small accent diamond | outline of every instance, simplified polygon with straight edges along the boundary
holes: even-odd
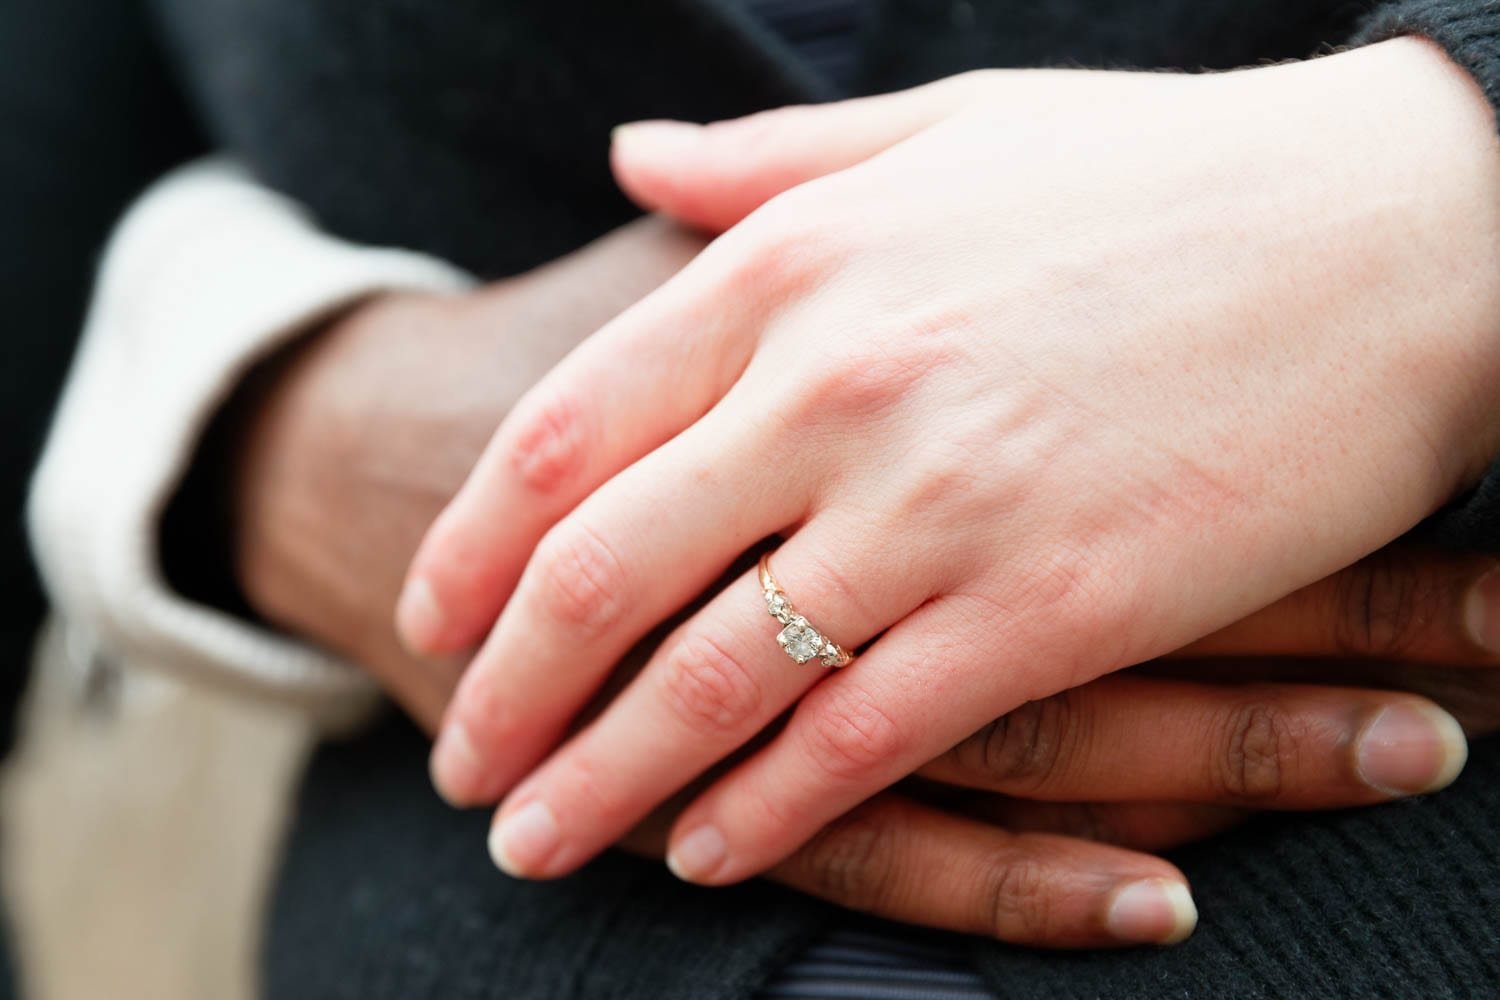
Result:
[[[830,667],[839,667],[843,661],[843,652],[836,644],[826,641],[822,652],[820,658],[821,663],[825,666]]]

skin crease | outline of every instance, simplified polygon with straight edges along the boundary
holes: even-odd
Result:
[[[668,284],[609,324],[522,399],[418,553],[402,606],[403,631],[422,649],[456,648],[499,620],[459,687],[434,755],[435,778],[451,799],[479,804],[506,795],[490,847],[508,871],[541,878],[569,872],[795,703],[786,728],[702,792],[674,823],[673,870],[695,882],[728,883],[776,865],[834,818],[1011,709],[1194,641],[1382,547],[1474,479],[1500,445],[1500,422],[1483,395],[1500,371],[1500,166],[1491,111],[1470,80],[1429,44],[1403,40],[1309,62],[1205,77],[1036,71],[973,74],[890,98],[795,112],[754,122],[752,145],[727,125],[705,130],[639,130],[615,158],[626,187],[643,202],[698,222],[717,188],[755,208],[755,171],[800,185],[755,210]],[[773,532],[787,536],[775,564],[793,599],[847,647],[885,633],[854,666],[825,679],[775,660],[754,580],[742,575],[670,637],[629,687],[539,767],[621,654],[715,579],[748,545]],[[804,152],[816,134],[843,135],[831,153]],[[694,195],[694,157],[717,165]]]
[[[432,732],[460,671],[457,662],[422,661],[401,649],[388,622],[401,575],[425,527],[459,486],[493,428],[513,401],[568,348],[689,261],[703,242],[648,218],[540,271],[453,300],[390,296],[354,309],[276,365],[255,408],[240,460],[237,521],[238,569],[245,592],[265,618],[362,663],[424,728]],[[770,874],[784,884],[882,916],[1049,946],[1119,944],[1101,912],[1120,876],[1176,874],[1173,869],[1127,855],[1079,856],[1070,838],[1154,851],[1206,836],[1273,802],[1247,799],[1225,784],[1207,805],[1089,801],[1088,791],[1121,786],[1119,763],[1101,740],[1075,741],[1074,749],[1098,747],[1097,755],[1014,756],[989,727],[932,763],[929,778],[981,788],[974,793],[930,783],[887,794],[858,807]],[[1178,683],[1159,700],[1173,709],[1165,728],[1190,745],[1175,776],[1184,789],[1208,776],[1243,773],[1243,741],[1234,740],[1237,719],[1281,718],[1286,795],[1326,807],[1377,799],[1355,771],[1350,746],[1382,708],[1418,703],[1394,691],[1418,688],[1449,708],[1475,733],[1500,724],[1500,672],[1433,668],[1432,663],[1494,664],[1464,630],[1468,594],[1490,565],[1484,560],[1392,553],[1331,578],[1238,624],[1189,653],[1215,658],[1177,661]],[[1035,717],[1082,732],[1116,712],[1108,681],[1080,688]],[[1090,891],[1095,906],[1075,925],[1057,924],[1051,900],[1077,886],[1066,866],[1109,876]],[[661,858],[676,803],[658,811],[625,840],[629,848]],[[1327,663],[1241,663],[1236,656],[1298,652],[1355,656],[1339,674]],[[1141,744],[1165,727],[1152,715],[1128,739]],[[1306,684],[1342,684],[1340,697],[1304,696]],[[617,686],[645,660],[648,643],[621,666]],[[1004,878],[1019,865],[1043,876],[1030,882]],[[1022,788],[1073,801],[1032,801]],[[1148,929],[1155,940],[1181,933],[1168,926]],[[1358,624],[1381,620],[1407,626],[1369,629]],[[1250,689],[1234,683],[1245,675],[1263,682]],[[1362,658],[1413,661],[1380,667]],[[1323,767],[1297,770],[1292,762],[1314,760]],[[1011,734],[1042,732],[1035,726],[1014,725]]]

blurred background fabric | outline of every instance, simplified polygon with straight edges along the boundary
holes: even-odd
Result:
[[[109,230],[134,197],[161,172],[202,150],[202,141],[169,75],[141,4],[132,0],[50,0],[46,3],[0,2],[0,126],[7,140],[0,144],[0,187],[6,198],[5,225],[0,226],[0,273],[4,273],[5,364],[0,365],[0,467],[7,471],[0,484],[0,591],[8,598],[0,606],[0,632],[7,661],[0,673],[0,702],[7,706],[0,728],[0,747],[9,747],[13,706],[45,605],[24,541],[23,513],[29,470],[35,465],[52,408],[80,332],[98,255]]]
[[[110,227],[133,197],[160,172],[202,148],[198,133],[169,78],[141,5],[133,0],[49,0],[45,3],[0,0],[0,132],[0,190],[5,192],[6,210],[0,230],[0,272],[6,276],[0,296],[6,319],[0,386],[0,470],[0,627],[0,757],[13,744],[15,710],[45,605],[27,550],[23,514],[29,470],[34,466],[52,407],[77,341],[99,250]],[[0,942],[0,997],[12,995],[13,962]]]

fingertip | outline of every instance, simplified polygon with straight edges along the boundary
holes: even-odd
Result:
[[[1168,899],[1173,913],[1172,931],[1161,943],[1170,945],[1180,943],[1192,935],[1196,928],[1199,916],[1195,901],[1188,886],[1184,883],[1168,880],[1165,885],[1164,892]]]
[[[664,160],[696,144],[703,126],[690,122],[670,119],[648,119],[619,124],[611,130],[611,151],[628,159]]]
[[[728,857],[727,843],[722,833],[713,825],[705,824],[672,841],[666,859],[666,863],[670,871],[678,878],[686,882],[703,885],[715,884],[715,877],[723,868]]]
[[[549,861],[558,850],[562,840],[562,831],[555,815],[545,802],[535,800],[507,814],[500,816],[492,826],[487,841],[487,846],[493,862],[505,873],[517,878],[544,878]]]
[[[398,598],[395,615],[395,626],[398,637],[409,652],[419,656],[431,655],[450,651],[440,647],[446,627],[446,616],[430,582],[424,576],[413,576],[407,580]]]
[[[686,158],[697,148],[703,127],[692,123],[669,120],[647,120],[618,125],[611,131],[610,162],[616,181],[624,192],[641,207],[651,211],[666,210],[671,214],[674,200],[674,178],[680,176]]]
[[[484,796],[478,791],[483,777],[483,762],[472,739],[461,722],[448,722],[442,729],[429,757],[429,777],[436,792],[447,804],[455,808],[467,808],[484,803]]]
[[[1355,743],[1355,759],[1358,776],[1372,789],[1393,797],[1432,793],[1448,786],[1457,778],[1467,761],[1468,745],[1463,729],[1454,717],[1435,704],[1422,700],[1400,702],[1381,709],[1359,735]]]
[[[396,603],[394,619],[398,638],[410,654],[425,658],[470,652],[494,623],[515,581],[509,575],[512,564],[488,525],[470,511],[453,504],[433,524],[417,552]]]
[[[1473,585],[1465,599],[1463,611],[1464,623],[1471,641],[1488,655],[1500,655],[1500,568],[1489,568]]]
[[[1127,882],[1111,896],[1105,923],[1110,934],[1120,942],[1167,945],[1179,943],[1192,934],[1198,922],[1198,912],[1188,885],[1174,879],[1150,878]]]

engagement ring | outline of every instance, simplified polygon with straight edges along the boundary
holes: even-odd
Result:
[[[796,612],[786,594],[777,583],[770,569],[769,554],[761,556],[759,564],[759,576],[769,614],[784,625],[776,640],[785,653],[800,665],[817,658],[825,667],[838,668],[845,666],[853,660],[854,656],[825,636],[810,624],[806,618]]]

